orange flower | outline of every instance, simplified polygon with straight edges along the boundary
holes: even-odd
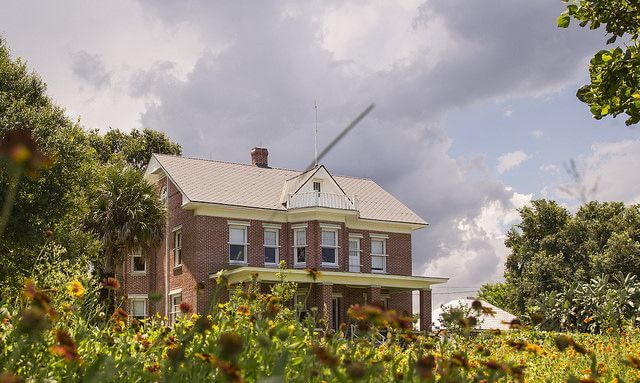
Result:
[[[58,329],[55,334],[56,344],[50,348],[51,352],[55,355],[63,357],[66,361],[71,362],[71,361],[78,362],[80,361],[80,357],[78,353],[76,344],[70,334],[64,330]]]
[[[102,284],[105,288],[113,290],[118,290],[120,287],[119,281],[116,278],[112,277],[106,277],[102,282]]]
[[[249,307],[245,305],[242,305],[238,307],[236,311],[239,315],[250,316],[251,314],[250,309]]]

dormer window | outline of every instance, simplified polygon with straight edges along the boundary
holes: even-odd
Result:
[[[313,187],[314,191],[319,192],[317,193],[321,192],[321,182],[318,181],[314,181],[313,183]]]

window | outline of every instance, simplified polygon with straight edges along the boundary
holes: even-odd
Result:
[[[229,226],[229,263],[247,263],[247,227],[241,226]]]
[[[375,238],[371,240],[371,264],[372,272],[386,272],[386,256],[387,258],[386,249],[386,239],[381,239]]]
[[[142,253],[141,248],[138,248],[135,252],[131,254],[131,272],[134,274],[146,274],[146,259]]]
[[[360,238],[354,237],[349,237],[349,271],[354,272],[360,272],[360,253],[361,249],[360,248]]]
[[[323,264],[330,265],[338,265],[338,258],[337,254],[338,246],[338,230],[329,230],[323,229],[321,232],[322,261]]]
[[[130,295],[128,301],[129,299],[129,315],[137,319],[142,319],[146,318],[147,314],[147,299],[146,295],[142,296],[134,295],[136,296]]]
[[[313,183],[313,187],[314,191],[319,192],[321,192],[321,183],[317,181],[314,181]]]
[[[274,265],[278,264],[279,251],[278,229],[265,229],[264,234],[264,248],[265,264]]]
[[[171,302],[170,311],[170,324],[174,324],[178,318],[182,316],[182,313],[180,309],[180,305],[182,301],[182,296],[181,292],[170,295],[170,304]]]
[[[182,264],[182,255],[181,251],[182,235],[181,229],[178,229],[174,231],[174,249],[173,247],[174,255],[174,267],[180,267]]]
[[[294,263],[297,265],[306,265],[306,229],[294,229],[294,254],[295,258]]]
[[[166,202],[168,197],[168,193],[167,186],[163,186],[161,189],[160,196],[161,201]]]

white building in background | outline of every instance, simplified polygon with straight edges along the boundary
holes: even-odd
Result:
[[[507,331],[511,329],[509,324],[518,317],[485,301],[480,300],[483,307],[490,308],[496,315],[484,314],[477,315],[478,323],[475,329],[482,330],[496,330]],[[442,322],[441,314],[443,313],[443,309],[454,308],[464,308],[471,309],[472,303],[479,299],[469,298],[462,299],[455,299],[443,305],[432,312],[433,324],[433,330],[440,330],[445,328]]]

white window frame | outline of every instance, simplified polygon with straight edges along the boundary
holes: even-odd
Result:
[[[279,250],[280,246],[279,235],[279,229],[272,227],[264,227],[264,238],[266,239],[266,233],[271,232],[275,233],[275,245],[271,244],[267,245],[265,240],[264,246],[265,266],[277,266],[279,263]],[[275,252],[275,262],[266,262],[266,248],[273,248]]]
[[[373,237],[372,235],[371,240],[371,273],[387,273],[387,256],[388,258],[387,249],[387,239],[382,237]],[[383,249],[383,253],[379,254],[373,253],[373,241],[378,241],[382,242]],[[381,258],[383,267],[382,270],[374,269],[373,266],[373,261],[374,257]]]
[[[168,189],[166,185],[163,185],[160,192],[160,198],[162,202],[166,202],[168,199]]]
[[[228,252],[228,260],[229,264],[239,264],[246,265],[248,262],[248,229],[249,229],[248,225],[240,224],[229,224],[229,228],[228,235],[229,233]],[[231,260],[231,245],[236,246],[243,246],[244,248],[243,255],[244,253],[244,260]],[[231,242],[231,230],[242,230],[244,234],[242,243]]]
[[[181,252],[182,244],[182,230],[181,226],[173,230],[173,242],[174,268],[182,267],[182,250]]]
[[[307,231],[307,227],[305,226],[303,227],[294,227],[293,232],[293,243],[294,255],[293,253],[294,259],[294,266],[299,267],[305,267],[307,262],[306,262],[308,255],[307,236],[308,238]],[[298,248],[304,248],[305,256],[305,262],[298,262]],[[297,244],[297,235],[300,231],[305,233],[305,238],[304,244]]]
[[[146,275],[147,271],[147,260],[144,254],[143,253],[141,248],[139,248],[133,252],[130,256],[130,274],[135,275]],[[135,258],[142,258],[144,261],[144,270],[135,270]]]
[[[321,228],[321,249],[320,253],[322,266],[338,267],[339,263],[339,230],[334,228]],[[334,233],[335,237],[335,243],[332,245],[326,245],[322,243],[323,233],[328,232]],[[323,258],[323,252],[324,248],[333,249],[334,253],[334,262],[325,262]]]
[[[362,241],[361,243],[362,236],[360,235],[356,235],[350,234],[349,237],[349,241],[348,254],[349,258],[348,271],[351,271],[351,259],[352,253],[356,253],[359,255],[360,263],[358,266],[359,271],[361,272],[362,270]],[[352,250],[351,246],[351,242],[353,241],[357,243],[357,248]]]
[[[146,318],[148,315],[148,294],[128,294],[129,308],[129,313],[128,313],[130,317],[139,318]],[[144,305],[143,315],[133,315],[135,314],[133,310],[135,301],[142,301]]]
[[[170,301],[170,314],[169,319],[171,326],[175,323],[178,318],[182,316],[182,313],[180,309],[180,305],[182,302],[182,292],[181,291],[177,292],[176,292],[169,295]],[[176,305],[175,301],[176,297],[177,298],[181,299],[180,300]]]

